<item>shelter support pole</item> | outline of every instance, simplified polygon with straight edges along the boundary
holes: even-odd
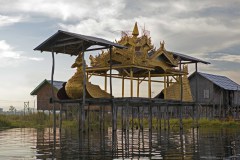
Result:
[[[167,99],[167,92],[166,87],[167,89],[166,85],[167,87],[166,82],[166,76],[164,74],[164,99]]]
[[[122,99],[124,96],[124,91],[125,87],[124,84],[125,86],[124,81],[125,79],[123,75],[122,80]]]
[[[112,118],[112,130],[115,131],[116,131],[117,127],[116,129],[117,126],[116,125],[117,122],[116,121],[116,113],[117,111],[115,106],[113,102],[112,95],[112,46],[110,46],[110,89],[111,103]]]
[[[151,98],[151,73],[149,69],[148,74],[148,97]]]
[[[54,143],[54,148],[55,150],[56,140],[56,108],[54,99],[55,99],[54,91],[53,82],[54,77],[55,63],[54,51],[52,51],[52,64],[51,79],[51,88],[53,104],[53,127]]]
[[[179,115],[180,119],[180,130],[184,129],[183,128],[182,115],[183,102],[182,104],[183,100],[183,86],[182,75],[180,75],[180,102],[181,100],[180,110],[178,111],[180,111]],[[179,65],[180,69],[179,69],[181,73],[182,69],[182,62],[180,59],[180,67]]]
[[[140,86],[139,79],[138,77],[137,84],[137,97],[139,97],[139,90]]]
[[[130,74],[130,96],[133,97],[133,69],[131,67]]]
[[[171,86],[170,85],[169,80],[169,76],[167,76],[167,87]]]
[[[105,84],[105,92],[107,92],[107,75],[105,75],[105,82],[104,80]]]
[[[59,120],[59,131],[61,134],[62,126],[62,114],[63,104],[61,102],[60,107]]]
[[[195,63],[195,72],[196,76],[195,89],[195,106],[193,107],[194,109],[194,113],[196,114],[192,115],[194,116],[192,117],[196,119],[197,126],[198,128],[198,116],[195,115],[199,114],[198,111],[198,107],[197,109],[198,105],[198,63]],[[193,118],[194,125],[195,127],[195,122]]]
[[[81,124],[81,128],[84,133],[85,131],[85,111],[84,107],[85,109],[86,97],[86,70],[85,57],[84,50],[82,50],[82,60],[83,74],[84,72],[83,77],[83,93],[82,102],[81,111],[82,109],[81,116],[81,121],[82,119]]]

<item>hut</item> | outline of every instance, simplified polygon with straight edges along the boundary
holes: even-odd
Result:
[[[48,110],[52,110],[52,103],[50,103],[50,99],[52,96],[52,91],[51,86],[52,88],[51,81],[49,80],[44,79],[31,93],[29,94],[35,96],[36,94],[37,98],[37,110],[43,110],[41,111]],[[58,91],[62,86],[64,82],[60,81],[53,81],[54,95],[56,97],[57,97],[57,93]],[[58,109],[59,111],[60,105],[61,104],[56,104],[56,109]]]
[[[215,75],[206,73],[198,72],[194,72],[193,74],[189,76],[190,85],[193,98],[196,101],[202,106],[212,106],[215,111],[214,115],[218,114],[217,113],[221,116],[225,116],[230,114],[230,112],[233,116],[234,114],[238,114],[240,102],[240,85],[233,81],[227,77],[219,75]]]

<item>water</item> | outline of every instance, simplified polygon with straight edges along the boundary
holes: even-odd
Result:
[[[101,132],[90,130],[89,133],[82,134],[78,134],[77,130],[72,129],[64,130],[60,134],[57,128],[56,141],[54,144],[53,131],[51,128],[40,129],[24,128],[16,128],[14,129],[0,130],[0,159],[15,159],[17,160],[22,159],[26,160],[31,159],[107,159],[185,159],[240,159],[240,130],[236,129],[189,129],[182,132],[176,131],[158,131],[154,130],[150,133],[149,130],[136,130],[127,132],[119,130],[113,134],[111,128]]]

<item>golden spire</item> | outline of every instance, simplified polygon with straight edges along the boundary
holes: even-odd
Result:
[[[137,37],[139,34],[137,23],[136,21],[134,27],[132,34],[132,35]]]
[[[160,40],[160,47],[163,51],[165,49],[164,44],[165,44],[164,39],[162,43]]]

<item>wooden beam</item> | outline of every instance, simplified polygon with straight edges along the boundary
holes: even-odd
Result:
[[[92,74],[95,76],[102,76],[100,77],[105,76],[110,77],[110,74],[105,75],[107,74]],[[112,78],[118,78],[122,79],[122,76],[118,76],[118,74],[112,74]],[[149,81],[144,79],[147,79],[146,78],[145,76],[143,79],[139,79],[140,83],[139,81],[140,85],[143,81]],[[155,80],[151,80],[151,82],[159,82],[157,83],[161,82],[159,83],[164,83],[164,81]],[[130,80],[132,78],[128,77],[124,77],[124,79],[126,79]],[[133,76],[133,80],[138,80],[138,78],[134,78]],[[171,83],[170,81],[169,83]],[[173,81],[172,83],[174,83]]]
[[[154,68],[142,66],[132,65],[114,65],[113,64],[112,69],[119,69],[132,68],[136,68],[148,70],[154,70]],[[87,73],[88,72],[93,71],[102,71],[109,70],[109,67],[90,67],[86,68]]]

